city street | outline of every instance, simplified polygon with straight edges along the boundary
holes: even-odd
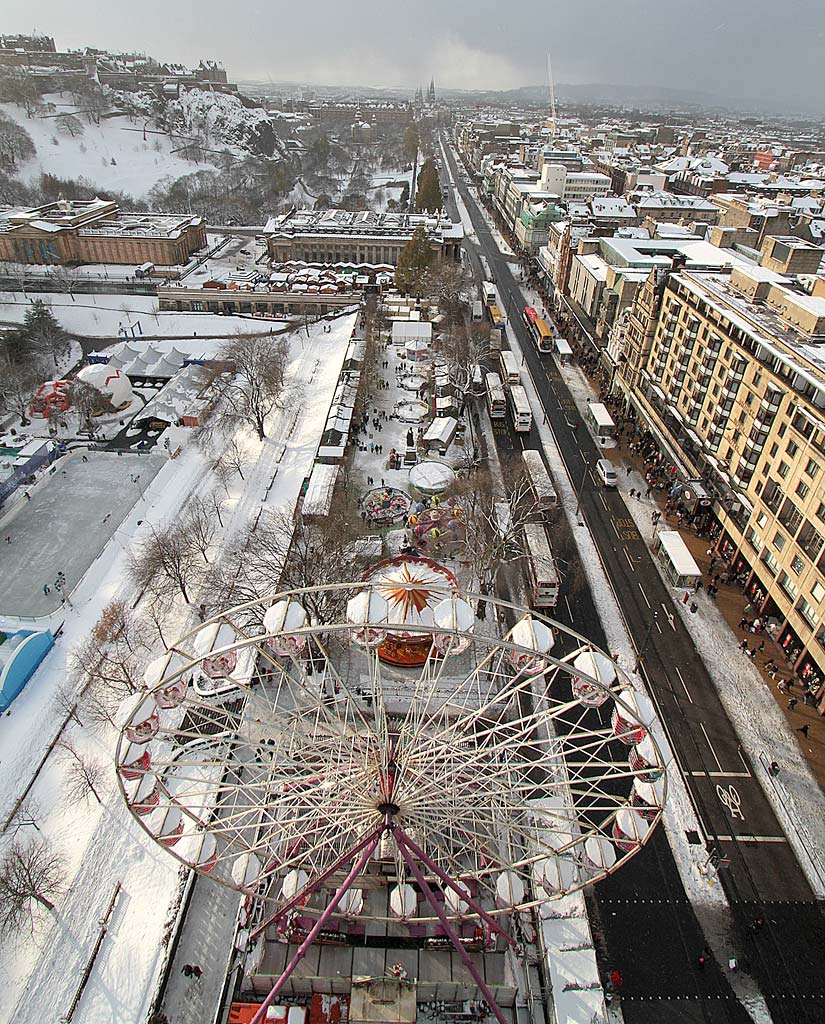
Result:
[[[825,940],[825,923],[812,892],[754,772],[752,760],[759,752],[745,752],[720,702],[712,680],[678,618],[660,614],[652,629],[653,612],[672,608],[672,594],[665,587],[619,493],[600,489],[591,471],[599,454],[551,357],[539,355],[520,317],[524,303],[517,283],[486,222],[460,177],[450,152],[451,172],[471,217],[483,255],[489,263],[511,327],[515,331],[570,478],[583,485],[581,506],[638,651],[650,630],[644,669],[687,783],[710,850],[730,861],[720,874],[732,908],[737,934],[776,1021],[822,1020],[825,996],[818,963]],[[629,1020],[734,1020],[733,1006],[714,1006],[705,996],[700,1016],[685,1016],[683,1002],[676,1017],[644,1004],[665,996],[674,1008],[697,983],[695,962],[704,940],[684,892],[663,833],[621,873],[599,885],[596,895],[610,960],[622,964],[624,1015]],[[591,595],[583,594],[570,606],[574,626],[600,643],[604,640]],[[745,935],[748,925],[761,914],[765,922],[752,941]],[[701,975],[703,992],[711,976]],[[530,445],[537,448],[541,441],[531,436]],[[793,948],[788,948],[788,934],[794,934]]]

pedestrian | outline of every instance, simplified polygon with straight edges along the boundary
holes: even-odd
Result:
[[[646,498],[650,498],[651,492],[651,487],[649,484],[646,490],[645,495]]]
[[[765,647],[765,642],[766,641],[762,640],[759,645],[758,650],[759,654],[763,652]]]
[[[787,701],[787,706],[789,710],[793,710],[798,703],[798,698],[792,697]]]
[[[706,962],[706,957],[704,951],[698,956],[697,962],[697,967],[699,970],[703,970],[705,966]]]
[[[200,979],[203,973],[202,968],[198,965],[192,965],[192,974],[197,978],[195,979]]]
[[[182,968],[182,973],[187,977],[191,977],[193,973],[193,966],[189,964],[184,964]]]
[[[10,535],[6,535],[5,540],[7,544],[11,544],[12,542],[11,536]]]
[[[802,727],[799,727],[795,730],[800,732],[806,739],[808,738],[809,724],[805,723]]]
[[[776,761],[772,761],[769,767],[769,773],[773,778],[779,774],[780,768]]]
[[[620,972],[616,967],[611,972],[610,977],[610,981],[612,985],[616,990],[620,989],[623,983],[623,978]]]
[[[50,588],[48,584],[44,584],[43,587],[43,591],[44,595],[48,595],[50,592]]]

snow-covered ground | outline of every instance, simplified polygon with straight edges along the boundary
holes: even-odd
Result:
[[[78,108],[69,94],[46,94],[42,99],[55,105],[56,110],[47,116],[27,118],[23,107],[8,103],[0,104],[0,109],[29,132],[37,151],[35,156],[19,167],[17,176],[30,183],[35,183],[44,172],[68,179],[84,178],[103,189],[116,190],[142,199],[163,177],[175,178],[205,169],[215,170],[213,165],[188,161],[172,152],[181,146],[180,140],[155,131],[150,123],[144,140],[144,118],[132,120],[124,116],[101,118],[100,125],[89,124],[85,115],[76,115],[83,132],[74,137],[59,130],[56,114],[73,114]]]
[[[120,1024],[144,1024],[165,955],[165,936],[180,884],[177,862],[147,838],[125,811],[110,768],[101,787],[102,807],[66,799],[64,756],[58,747],[46,760],[31,789],[29,800],[40,828],[66,859],[64,876],[67,895],[57,901],[56,915],[41,914],[34,939],[23,937],[0,947],[0,1020],[26,1024],[59,1018],[65,1014],[97,935],[98,923],[119,881],[122,885],[109,928],[74,1019],[77,1024],[116,1021]],[[54,695],[67,676],[67,660],[73,645],[85,636],[110,600],[125,595],[126,548],[176,517],[190,496],[219,486],[204,455],[193,447],[163,466],[140,508],[131,514],[98,560],[98,583],[90,598],[68,611],[63,634],[12,708],[12,714],[0,719],[0,744],[7,767],[14,762],[8,751],[19,752],[13,771],[7,770],[0,781],[0,805],[9,809],[30,783],[32,773],[59,732],[104,765],[111,765],[115,734],[111,729],[96,734],[69,722],[55,706]],[[268,505],[294,507],[303,480],[309,471],[355,321],[355,313],[334,320],[330,334],[320,326],[293,334],[289,375],[304,386],[293,407],[277,412],[268,426],[270,441],[244,440],[248,467],[243,482],[238,476],[230,486],[229,507],[215,557],[246,528],[264,500]],[[192,624],[193,610],[181,604],[169,627],[180,633]],[[277,477],[263,497],[276,469]]]
[[[159,312],[156,298],[151,296],[78,294],[73,297],[66,294],[27,292],[26,296],[19,292],[0,292],[0,321],[18,323],[23,321],[28,305],[38,299],[50,306],[63,328],[69,332],[88,337],[108,338],[114,340],[127,329],[131,336],[133,325],[136,338],[141,335],[179,337],[196,335],[201,338],[229,336],[238,331],[245,333],[269,333],[280,322],[269,319],[202,313]]]

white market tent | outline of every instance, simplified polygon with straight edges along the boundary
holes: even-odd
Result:
[[[701,572],[680,534],[676,531],[662,531],[658,536],[656,542],[655,553],[671,586],[676,587],[693,587],[701,576]]]
[[[302,507],[302,514],[306,517],[314,516],[319,517],[327,516],[331,510],[334,491],[339,471],[339,466],[335,464],[315,463],[310,476]]]
[[[405,345],[408,341],[419,340],[426,342],[430,342],[432,338],[432,323],[425,321],[402,321],[398,320],[393,322],[392,329],[392,338],[393,344],[400,345]]]
[[[436,417],[430,425],[424,435],[424,442],[429,447],[436,447],[443,451],[447,449],[454,439],[458,426],[458,420],[452,417]]]

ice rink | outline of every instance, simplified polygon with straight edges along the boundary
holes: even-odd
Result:
[[[53,585],[60,570],[66,577],[66,592],[71,600],[71,591],[118,528],[138,498],[148,487],[168,457],[158,454],[139,455],[89,451],[86,463],[78,453],[57,464],[54,474],[30,491],[31,499],[20,506],[17,514],[0,529],[0,615],[36,616],[49,614],[60,607],[61,595]],[[44,584],[51,588],[49,595],[44,593]]]

